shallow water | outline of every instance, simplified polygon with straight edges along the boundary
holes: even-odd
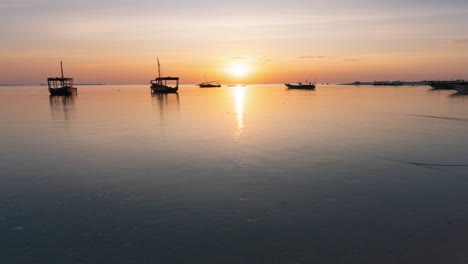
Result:
[[[468,97],[453,95],[453,91],[433,91],[426,87],[321,86],[315,91],[288,90],[280,85],[250,85],[245,87],[201,88],[182,86],[178,94],[152,95],[148,86],[80,86],[76,97],[49,97],[46,87],[0,87],[0,222],[2,263],[321,263],[461,263],[468,245],[465,239],[468,231]]]

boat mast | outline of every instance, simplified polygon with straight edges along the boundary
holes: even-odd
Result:
[[[159,58],[157,58],[158,66],[158,70],[159,78],[161,78],[161,74],[160,67]]]
[[[64,76],[63,69],[62,61],[60,62],[61,68],[61,77],[63,80]]]

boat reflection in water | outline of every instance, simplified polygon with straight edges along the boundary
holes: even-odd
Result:
[[[468,100],[468,93],[464,93],[456,92],[449,95],[450,98],[462,98],[464,100]]]
[[[67,122],[73,114],[75,109],[74,110],[76,97],[75,95],[63,96],[51,95],[50,97],[49,95],[49,100],[52,120],[59,121],[63,121]]]
[[[176,91],[175,93],[152,93],[152,101],[157,103],[158,107],[158,110],[161,118],[162,120],[165,114],[165,113],[171,106],[176,105],[177,111],[178,113],[180,110],[180,104],[179,95]]]

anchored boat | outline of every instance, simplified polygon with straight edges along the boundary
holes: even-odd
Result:
[[[464,80],[447,80],[445,81],[429,81],[427,84],[436,90],[452,90],[456,89],[456,86],[465,84],[468,82]]]
[[[400,86],[404,85],[404,82],[402,81],[391,81],[393,82],[387,81],[374,81],[373,85],[376,86]]]
[[[289,89],[299,89],[314,90],[316,88],[316,84],[314,83],[308,82],[304,83],[298,82],[300,83],[294,84],[285,83],[285,84],[288,88]]]
[[[204,82],[197,85],[201,88],[212,88],[221,87],[221,84],[219,82],[215,81],[212,81],[208,82]]]
[[[64,77],[62,61],[60,62],[61,68],[61,77],[52,77],[47,79],[48,85],[48,89],[50,93],[50,95],[68,95],[77,94],[77,88],[73,86],[73,78],[68,78]]]
[[[166,77],[162,77],[161,75],[161,71],[160,67],[159,58],[157,59],[158,65],[158,77],[155,79],[150,81],[151,86],[150,86],[153,93],[175,93],[178,91],[179,77],[170,77],[172,76]],[[174,83],[170,85],[171,81],[175,81],[175,85]],[[169,84],[168,83],[169,80]]]

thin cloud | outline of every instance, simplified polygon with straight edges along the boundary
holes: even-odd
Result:
[[[445,43],[445,46],[450,47],[466,47],[468,44],[468,40],[450,40]]]
[[[349,62],[354,62],[362,60],[362,58],[343,58],[340,60],[344,61]]]
[[[297,58],[301,59],[330,59],[333,57],[321,56],[301,56]]]
[[[363,59],[361,58],[342,58],[338,57],[324,56],[301,56],[296,58],[303,59],[315,59],[332,60],[336,60],[350,62],[355,62]]]
[[[260,57],[262,58],[258,58],[255,60],[262,62],[268,62],[273,60],[267,57]]]

